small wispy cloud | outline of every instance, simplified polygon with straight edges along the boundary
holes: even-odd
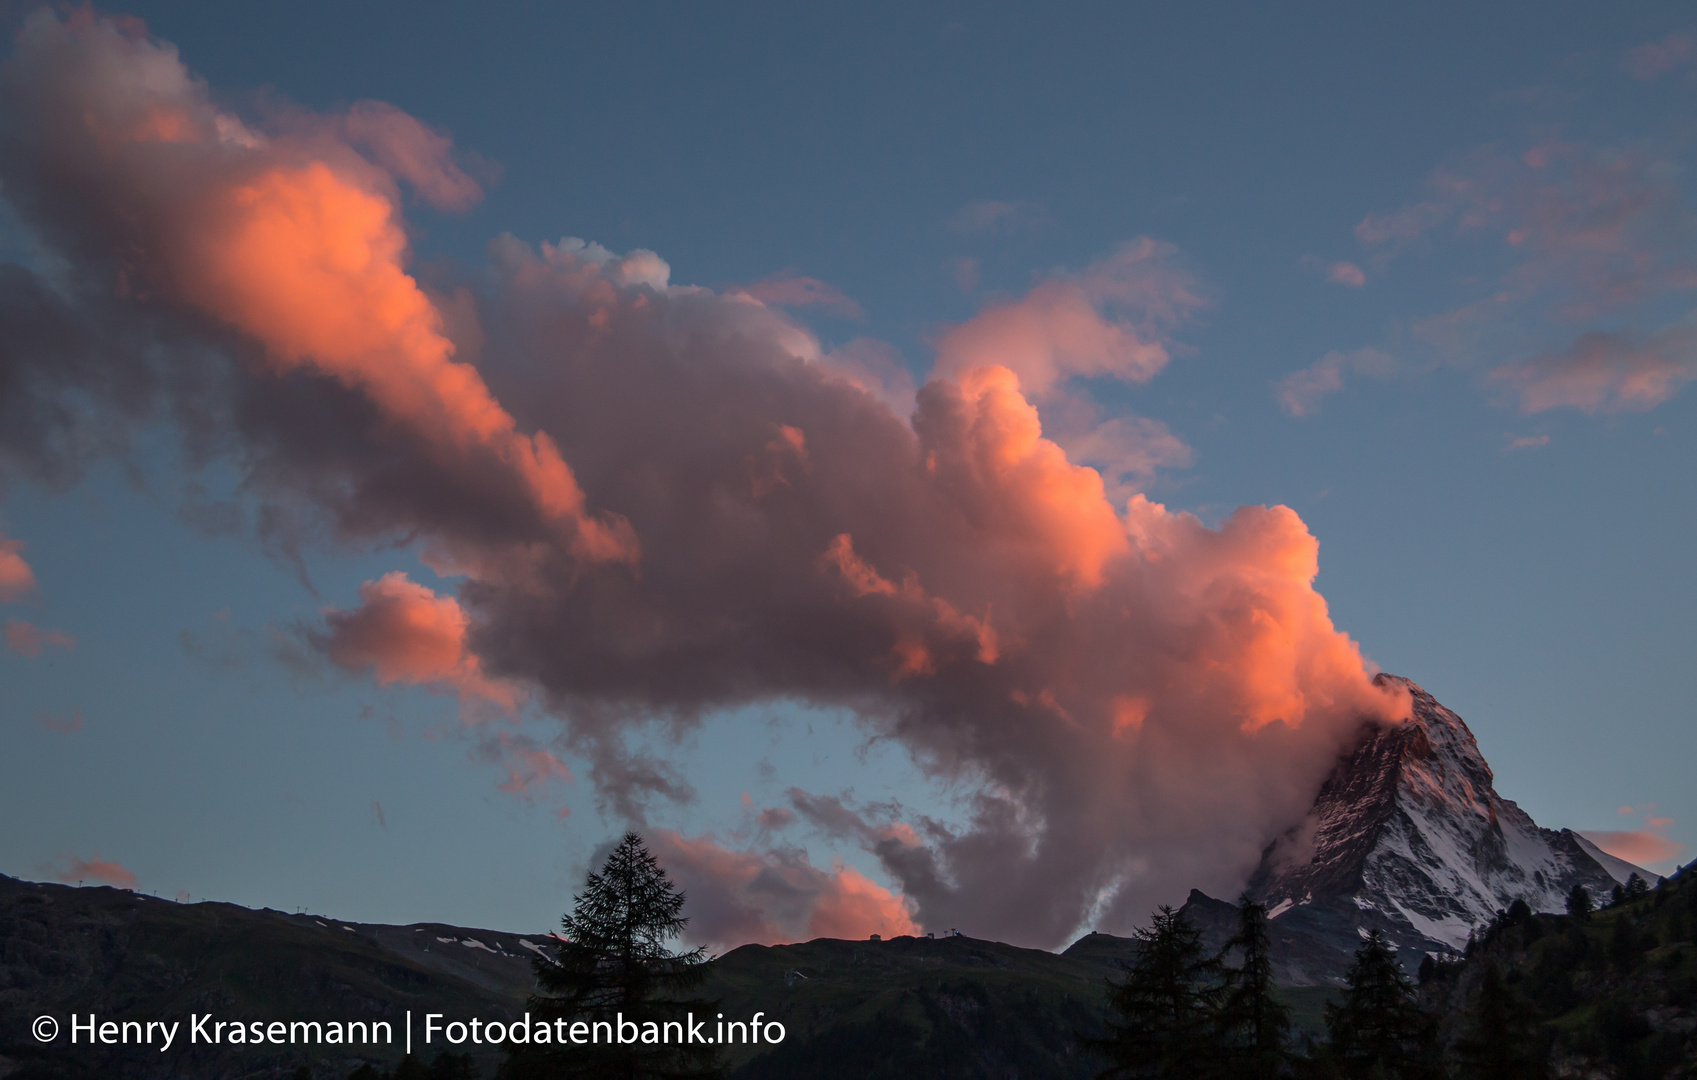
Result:
[[[1323,397],[1343,389],[1346,374],[1383,378],[1393,373],[1398,366],[1395,358],[1377,349],[1365,348],[1346,353],[1333,350],[1314,364],[1285,376],[1274,387],[1275,396],[1284,412],[1296,418],[1305,418],[1317,412]]]
[[[753,283],[728,289],[726,293],[746,295],[771,306],[788,307],[816,307],[829,313],[857,321],[864,320],[865,316],[861,305],[833,285],[815,278],[797,274],[793,269],[787,269]]]
[[[70,650],[76,644],[73,637],[58,630],[42,629],[24,620],[13,618],[7,621],[4,632],[4,639],[8,648],[30,659],[36,659],[49,647]]]
[[[1040,204],[1022,201],[979,200],[967,204],[949,217],[945,225],[952,231],[961,235],[992,233],[1009,234],[1036,230],[1048,224],[1052,218]]]
[[[1508,432],[1505,436],[1505,451],[1514,451],[1546,447],[1551,441],[1549,435],[1527,436],[1516,436]]]
[[[1689,32],[1673,32],[1658,41],[1638,46],[1627,51],[1622,58],[1622,68],[1629,75],[1642,81],[1649,81],[1691,63],[1697,56],[1697,39]]]

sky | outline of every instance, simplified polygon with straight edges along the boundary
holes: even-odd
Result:
[[[597,857],[634,826],[690,892],[699,937],[714,945],[934,929],[1052,947],[1091,927],[1124,932],[1192,888],[1233,896],[1266,843],[1294,823],[1363,716],[1398,717],[1370,673],[1405,674],[1468,720],[1506,798],[1659,872],[1690,859],[1696,738],[1686,686],[1697,648],[1693,193],[1697,26],[1682,5],[1173,6],[867,5],[802,13],[790,5],[224,5],[156,2],[115,10],[0,7],[0,481],[0,872],[385,922],[433,920],[525,931],[552,925]]]

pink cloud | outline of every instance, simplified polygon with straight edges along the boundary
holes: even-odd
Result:
[[[1674,32],[1656,42],[1648,43],[1629,50],[1623,55],[1622,68],[1632,77],[1644,81],[1651,80],[1690,63],[1697,52],[1697,39],[1687,32]]]
[[[1343,390],[1345,374],[1383,378],[1393,373],[1398,365],[1394,358],[1376,349],[1366,348],[1347,353],[1335,352],[1328,353],[1313,365],[1285,376],[1273,389],[1282,409],[1293,417],[1304,418],[1316,413],[1324,396]]]
[[[1083,922],[1125,930],[1193,886],[1226,895],[1306,808],[1337,755],[1369,719],[1395,723],[1408,704],[1375,686],[1357,644],[1336,628],[1315,585],[1319,543],[1288,507],[1243,506],[1213,527],[1137,495],[1118,502],[1100,471],[1072,460],[1038,409],[1063,405],[1073,379],[1149,380],[1171,359],[1173,332],[1203,304],[1172,245],[1138,239],[1079,272],[1053,275],[939,336],[933,376],[907,398],[851,368],[778,308],[673,284],[659,255],[496,237],[476,271],[443,270],[429,289],[410,274],[397,185],[413,182],[329,116],[250,126],[221,110],[169,47],[90,15],[66,23],[47,12],[26,22],[0,80],[0,180],[15,211],[62,266],[69,290],[8,274],[0,313],[26,312],[39,347],[3,361],[28,367],[26,412],[49,426],[39,446],[67,445],[70,431],[123,431],[133,398],[110,387],[145,385],[197,446],[223,449],[285,556],[323,535],[341,550],[413,548],[436,572],[461,578],[450,597],[394,573],[364,584],[357,609],[327,612],[309,640],[340,667],[511,707],[523,692],[558,726],[547,750],[581,760],[609,814],[648,821],[692,796],[667,748],[716,711],[778,700],[852,711],[868,736],[899,747],[959,800],[961,820],[948,825],[860,808],[868,829],[855,835],[888,886],[781,851],[739,852],[676,838],[713,940],[930,924],[1045,946],[1063,941]],[[1112,449],[1172,457],[1158,429],[1131,424]]]
[[[1356,264],[1346,261],[1339,261],[1329,265],[1326,270],[1327,281],[1351,288],[1361,288],[1366,284],[1366,278],[1364,273]]]
[[[353,611],[329,610],[325,613],[327,632],[317,643],[332,662],[352,672],[371,671],[380,685],[424,685],[456,692],[462,699],[481,698],[511,709],[517,704],[518,692],[512,687],[485,677],[480,659],[468,650],[469,617],[454,598],[439,596],[397,570],[360,587],[361,606]]]
[[[12,618],[7,621],[4,632],[4,638],[7,646],[14,651],[30,659],[38,658],[46,648],[51,646],[68,650],[75,646],[75,638],[56,630],[43,630],[24,620]]]
[[[666,871],[682,885],[690,900],[687,939],[723,949],[751,942],[778,944],[821,937],[864,938],[875,932],[887,936],[918,933],[908,902],[838,860],[828,872],[812,866],[799,849],[739,850],[723,847],[709,834],[691,838],[669,830],[653,830],[647,840]]]
[[[1648,868],[1673,862],[1685,851],[1685,846],[1655,832],[1644,830],[1626,830],[1622,831],[1588,831],[1582,834],[1607,853],[1631,863]]]
[[[76,858],[71,861],[68,869],[56,875],[60,882],[71,884],[92,881],[122,889],[134,890],[138,884],[136,875],[115,861],[101,860],[97,854],[87,859]]]
[[[34,719],[44,728],[50,731],[67,734],[74,733],[81,730],[84,724],[83,718],[79,710],[73,709],[70,713],[63,717],[44,711],[39,711],[34,714]]]
[[[1137,384],[1152,379],[1171,359],[1164,334],[1204,305],[1192,276],[1175,265],[1177,248],[1143,237],[1078,274],[1058,276],[1039,283],[1018,300],[993,303],[969,321],[947,330],[939,339],[933,377],[953,376],[976,368],[996,366],[1014,372],[1026,394],[1045,395],[1060,381],[1077,376],[1106,376]],[[1117,318],[1104,317],[1103,308],[1120,312]]]
[[[860,321],[865,317],[861,306],[834,286],[811,277],[801,276],[790,270],[785,271],[749,285],[736,287],[726,293],[748,295],[766,304],[782,307],[816,306],[844,318]]]
[[[420,198],[434,206],[449,210],[466,210],[482,199],[482,190],[478,183],[464,172],[455,161],[451,138],[429,128],[413,117],[389,104],[375,101],[361,101],[352,106],[341,120],[341,127],[349,143],[366,149],[375,164],[414,187]]]
[[[1095,467],[1102,475],[1105,487],[1113,501],[1121,502],[1150,482],[1158,470],[1188,467],[1192,460],[1192,449],[1158,420],[1126,415],[1105,421],[1071,437],[1057,435],[1057,440],[1065,449],[1069,460]]]
[[[497,785],[498,790],[529,799],[535,790],[555,780],[571,782],[575,779],[567,766],[560,758],[523,737],[501,732],[497,737],[493,753],[507,768],[507,779]]]
[[[1529,436],[1517,436],[1508,435],[1504,450],[1512,451],[1541,448],[1549,445],[1551,440],[1549,435]]]
[[[1697,353],[1691,333],[1682,329],[1666,332],[1641,342],[1608,332],[1583,334],[1568,348],[1497,368],[1490,378],[1509,387],[1518,397],[1521,412],[1531,414],[1558,408],[1572,408],[1588,414],[1648,410],[1671,398],[1683,385],[1697,377]]]
[[[21,599],[33,590],[35,583],[34,572],[22,556],[24,545],[22,541],[7,538],[0,532],[0,602],[11,602]]]
[[[1434,201],[1409,205],[1387,215],[1369,214],[1354,227],[1354,234],[1361,243],[1376,246],[1391,241],[1408,241],[1445,220],[1452,213],[1448,207]]]

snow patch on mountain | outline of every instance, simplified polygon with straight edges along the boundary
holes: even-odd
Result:
[[[1354,751],[1337,765],[1305,819],[1268,848],[1248,887],[1249,896],[1331,940],[1377,928],[1397,944],[1435,952],[1458,950],[1499,911],[1521,898],[1540,913],[1562,911],[1571,888],[1582,884],[1599,899],[1632,872],[1653,881],[1645,871],[1606,854],[1570,830],[1541,829],[1519,806],[1495,793],[1492,773],[1465,722],[1410,680],[1382,674],[1375,681],[1404,686],[1411,695],[1412,715],[1402,723],[1366,727]]]

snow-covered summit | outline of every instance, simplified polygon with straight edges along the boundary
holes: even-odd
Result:
[[[1331,940],[1340,947],[1377,928],[1400,947],[1439,953],[1462,948],[1469,935],[1518,898],[1540,912],[1561,911],[1574,884],[1582,884],[1599,899],[1633,871],[1653,882],[1653,875],[1602,852],[1570,830],[1542,829],[1513,802],[1495,793],[1492,773],[1466,723],[1411,680],[1380,674],[1374,681],[1403,685],[1412,696],[1413,712],[1409,721],[1367,727],[1354,751],[1337,764],[1305,819],[1267,849],[1247,888],[1249,896],[1267,905],[1277,921]]]

